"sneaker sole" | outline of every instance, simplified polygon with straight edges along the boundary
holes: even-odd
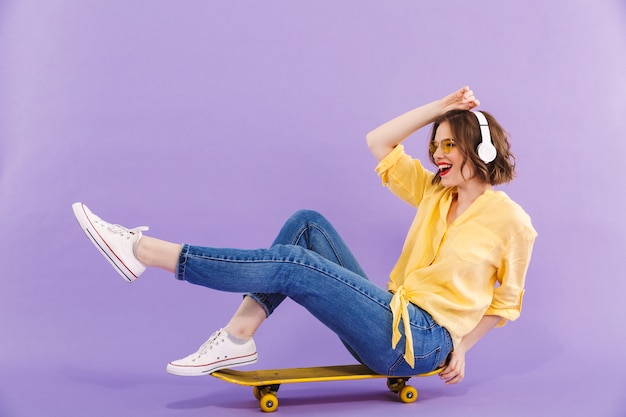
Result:
[[[133,282],[137,277],[124,264],[115,254],[97,232],[85,212],[83,203],[73,203],[72,208],[75,216],[81,228],[87,237],[123,278],[128,282]]]
[[[253,364],[258,361],[258,354],[254,353],[253,355],[225,360],[206,365],[196,366],[175,365],[171,363],[167,365],[167,372],[173,375],[182,376],[199,376],[208,375],[219,370],[229,368],[234,368]]]

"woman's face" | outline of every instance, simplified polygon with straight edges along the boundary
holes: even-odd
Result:
[[[463,167],[463,156],[458,147],[454,144],[455,139],[448,122],[444,121],[438,127],[436,131],[432,146],[436,146],[436,150],[433,154],[433,158],[438,169],[441,179],[441,184],[446,187],[461,187],[466,183],[475,179],[473,165],[468,159]],[[453,140],[451,145],[447,139]],[[444,150],[450,152],[445,154]]]

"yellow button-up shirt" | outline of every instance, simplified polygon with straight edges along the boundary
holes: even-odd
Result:
[[[501,191],[488,190],[481,195],[459,216],[449,226],[446,221],[447,213],[456,190],[432,184],[433,173],[425,169],[419,161],[408,156],[400,144],[377,165],[376,170],[385,185],[400,198],[418,209],[405,241],[401,255],[391,273],[388,288],[394,295],[391,304],[394,317],[392,333],[393,349],[402,337],[399,328],[402,319],[406,339],[405,360],[414,367],[414,357],[407,305],[411,302],[429,313],[437,323],[449,330],[454,346],[476,326],[484,315],[496,315],[503,318],[499,325],[518,318],[521,310],[525,278],[536,234],[529,217],[522,208]]]

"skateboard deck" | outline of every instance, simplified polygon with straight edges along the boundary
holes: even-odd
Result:
[[[359,380],[379,378],[387,378],[387,386],[393,393],[398,393],[402,402],[411,403],[417,399],[418,394],[415,388],[406,384],[410,377],[391,377],[375,373],[364,365],[342,365],[338,366],[327,366],[300,368],[290,368],[267,370],[241,371],[226,369],[214,372],[212,376],[230,383],[246,386],[252,386],[254,395],[259,400],[261,411],[272,412],[278,408],[278,401],[277,392],[281,384],[332,381]],[[418,375],[414,377],[425,377],[440,373],[442,368],[428,373]]]

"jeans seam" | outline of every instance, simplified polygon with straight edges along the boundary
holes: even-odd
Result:
[[[296,260],[282,259],[261,260],[255,259],[251,260],[226,258],[222,257],[206,256],[187,253],[185,257],[194,257],[200,259],[206,259],[216,261],[239,263],[277,263],[297,265],[316,271],[325,275],[360,293],[381,306],[390,310],[388,303],[382,302],[378,299],[373,297],[368,293],[361,289],[351,285],[349,281],[344,280],[341,276],[336,276],[329,272],[309,264],[297,261]]]
[[[328,244],[332,249],[333,253],[337,259],[340,266],[345,267],[345,264],[338,251],[333,241],[323,228],[319,224],[309,221],[308,220],[307,224],[302,227],[293,242],[294,245],[297,245],[307,229],[313,228],[322,234],[326,240]]]

